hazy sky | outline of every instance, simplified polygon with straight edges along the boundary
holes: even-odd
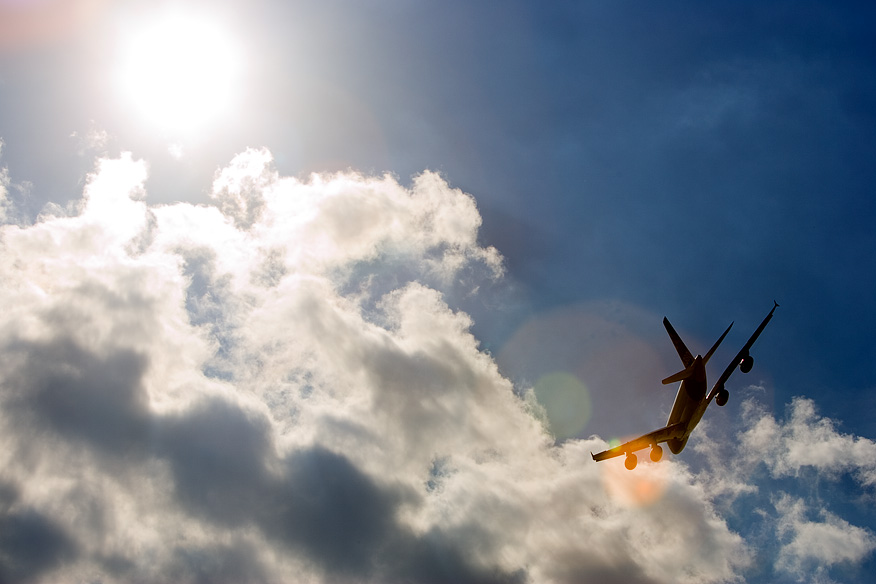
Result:
[[[876,568],[876,389],[873,378],[876,355],[876,74],[875,9],[863,4],[830,2],[604,2],[222,1],[0,0],[0,442],[0,582],[518,582],[867,582]],[[683,454],[627,472],[621,458],[596,464],[589,456],[613,439],[645,433],[665,423],[676,390],[659,382],[682,367],[660,322],[667,315],[694,352],[705,352],[732,320],[736,324],[708,368],[714,379],[773,305],[782,304],[755,347],[753,372],[732,376],[728,406],[710,408]]]

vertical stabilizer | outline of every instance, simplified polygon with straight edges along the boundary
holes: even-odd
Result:
[[[668,319],[664,316],[663,323],[668,333],[685,368],[688,368],[693,363],[694,359],[691,353],[683,342],[678,334],[672,326]]]

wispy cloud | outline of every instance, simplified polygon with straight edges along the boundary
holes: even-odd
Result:
[[[591,461],[589,452],[605,445],[599,438],[556,443],[533,412],[531,392],[511,385],[471,333],[472,320],[448,300],[504,273],[500,254],[478,242],[480,219],[474,200],[428,171],[405,187],[392,178],[345,173],[297,179],[280,176],[266,150],[248,150],[216,175],[210,206],[147,204],[147,164],[128,155],[100,161],[71,216],[45,215],[29,227],[4,226],[0,259],[0,385],[2,460],[0,479],[0,577],[17,581],[128,581],[537,582],[716,582],[741,580],[758,556],[745,534],[731,528],[712,487],[726,478],[717,467],[695,475],[680,458],[641,466],[634,472]],[[773,500],[771,528],[784,542],[770,560],[778,572],[864,561],[873,548],[873,534],[790,494]],[[741,444],[763,449],[760,434],[771,436],[764,464],[778,477],[805,463],[829,474],[851,473],[869,486],[862,457],[836,467],[792,455],[803,427],[820,431],[819,444],[836,440],[867,452],[869,441],[840,435],[797,401],[785,423],[751,409],[744,421]],[[806,542],[823,536],[846,551],[837,557],[811,551]],[[729,468],[754,467],[754,456],[741,447]]]
[[[30,211],[30,195],[33,185],[28,182],[16,183],[11,180],[8,168],[0,165],[0,225],[9,224],[24,224]],[[0,157],[1,159],[5,145],[2,139],[0,139]]]
[[[876,535],[865,529],[855,526],[824,509],[817,510],[814,518],[809,517],[812,513],[803,499],[783,494],[776,500],[775,507],[779,514],[777,525],[777,533],[782,543],[777,560],[777,567],[798,576],[801,580],[813,570],[823,575],[828,567],[837,564],[862,562],[876,547]]]
[[[797,398],[791,403],[789,419],[783,424],[759,412],[754,404],[748,403],[745,413],[751,427],[741,435],[743,451],[753,460],[762,460],[774,476],[797,476],[803,469],[810,468],[825,474],[853,473],[864,487],[876,487],[876,444],[871,440],[839,432],[833,420],[817,415],[814,402],[804,398]]]

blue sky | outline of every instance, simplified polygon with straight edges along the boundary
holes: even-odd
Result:
[[[873,366],[876,355],[876,204],[873,199],[876,105],[874,9],[857,3],[407,2],[393,0],[309,2],[48,2],[0,2],[0,210],[3,223],[2,409],[7,450],[0,472],[4,533],[0,540],[0,580],[27,581],[287,580],[290,572],[315,581],[639,581],[862,582],[874,568],[876,463]],[[694,352],[705,352],[731,320],[736,322],[709,373],[716,376],[776,300],[782,305],[755,347],[755,369],[732,377],[730,405],[711,409],[682,455],[626,474],[619,460],[595,464],[588,455],[613,438],[643,433],[664,424],[675,391],[658,382],[680,367],[660,321],[668,316]],[[172,83],[130,55],[140,45],[148,58],[167,48],[183,63],[192,45],[147,34],[179,13],[183,38],[209,50]],[[208,87],[180,122],[178,106],[197,73]],[[563,387],[567,401],[549,404],[553,386]]]

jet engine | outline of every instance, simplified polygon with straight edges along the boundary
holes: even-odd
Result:
[[[744,373],[749,373],[753,366],[754,360],[750,355],[746,355],[741,361],[739,365],[740,370]]]
[[[658,462],[662,459],[663,451],[662,447],[656,444],[652,448],[650,452],[650,458],[654,463]]]
[[[625,466],[628,470],[632,470],[636,468],[637,462],[637,456],[631,452],[627,454],[625,461]]]
[[[715,396],[715,400],[718,406],[725,406],[729,398],[729,392],[723,388],[719,390]]]

